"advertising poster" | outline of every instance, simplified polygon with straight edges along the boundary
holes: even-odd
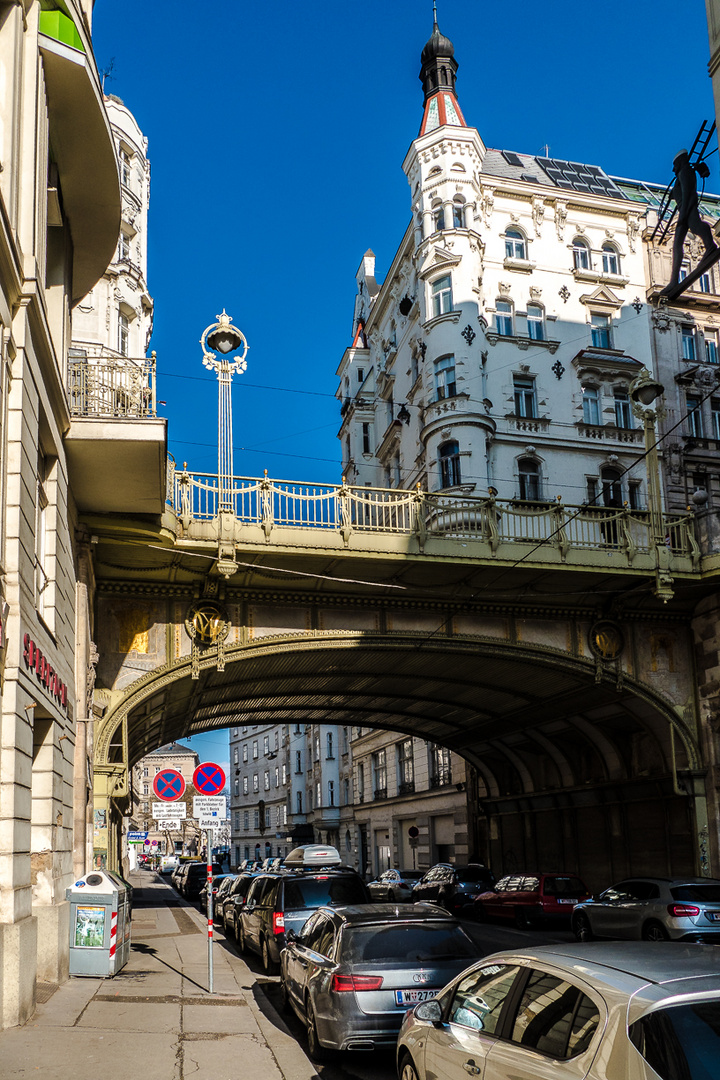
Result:
[[[74,946],[86,948],[102,948],[104,943],[105,919],[106,912],[104,907],[94,906],[80,907],[79,905],[76,909],[75,934]]]

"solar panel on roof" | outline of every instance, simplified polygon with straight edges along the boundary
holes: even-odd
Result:
[[[502,154],[508,164],[515,167],[522,167],[523,163],[519,156],[516,153],[504,150],[503,149]]]
[[[528,173],[524,172],[521,175],[521,179],[527,182],[538,183],[538,178]]]

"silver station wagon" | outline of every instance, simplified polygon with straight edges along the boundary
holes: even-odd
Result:
[[[307,1027],[309,1053],[314,1060],[321,1060],[328,1050],[370,1050],[383,1045],[394,1047],[404,1014],[409,1007],[434,996],[441,987],[478,957],[479,950],[455,918],[432,904],[369,904],[336,908],[321,908],[307,920],[300,934],[288,933],[281,957],[281,996],[285,1007],[292,1007]]]
[[[421,1003],[406,1015],[398,1040],[397,1059],[399,1080],[467,1080],[468,1075],[486,1080],[717,1080],[720,1075],[720,963],[716,946],[663,943],[592,943],[551,946],[489,955],[453,981],[435,999]]]

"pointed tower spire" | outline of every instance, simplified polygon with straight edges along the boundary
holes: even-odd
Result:
[[[421,136],[445,124],[463,127],[467,126],[457,101],[455,90],[455,81],[458,65],[454,57],[454,47],[452,42],[440,32],[437,17],[437,0],[433,0],[433,33],[422,50],[420,79],[423,85],[425,104],[423,120],[420,131]]]

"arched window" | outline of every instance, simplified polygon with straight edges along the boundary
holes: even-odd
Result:
[[[601,470],[602,496],[603,505],[607,507],[622,507],[623,500],[622,499],[621,472],[616,468],[612,466],[604,466]]]
[[[505,254],[506,258],[510,258],[523,260],[527,260],[527,244],[526,239],[522,232],[516,228],[512,227],[505,230]]]
[[[591,269],[590,249],[587,241],[580,237],[576,237],[573,242],[573,261],[575,269],[582,270],[587,270]]]
[[[583,386],[582,392],[583,421],[589,425],[598,425],[600,421],[599,402],[599,393],[597,387]]]
[[[530,458],[521,458],[518,463],[518,474],[520,499],[526,501],[538,501],[540,498],[540,466],[536,461]]]
[[[464,214],[465,206],[463,196],[455,196],[452,209],[453,217],[453,227],[461,229],[465,227]]]
[[[441,400],[456,396],[456,380],[454,356],[450,355],[437,359],[434,364],[435,378],[436,399]]]
[[[439,455],[441,479],[441,487],[446,488],[456,486],[461,483],[460,465],[459,444],[455,441],[450,441],[442,444],[439,448]]]
[[[604,243],[602,246],[602,262],[603,274],[612,275],[619,275],[620,271],[620,264],[618,251],[612,243]]]
[[[439,201],[433,202],[432,211],[433,223],[435,231],[441,231],[445,229],[445,214],[443,205]]]
[[[533,340],[541,341],[545,340],[544,323],[544,313],[541,305],[532,304],[528,304],[527,313],[528,335]]]

